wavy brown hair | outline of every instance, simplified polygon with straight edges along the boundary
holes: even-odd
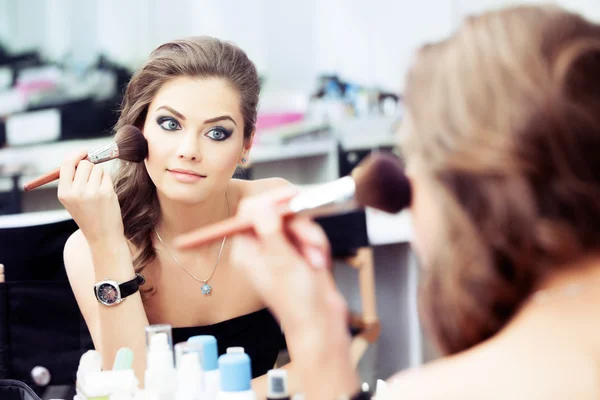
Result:
[[[259,77],[255,66],[241,49],[230,43],[209,37],[193,37],[163,44],[152,52],[148,60],[142,68],[134,74],[125,91],[120,116],[114,131],[126,125],[133,125],[143,130],[148,108],[159,89],[168,81],[176,77],[209,78],[218,78],[226,80],[238,92],[241,112],[244,124],[244,138],[249,141],[255,128],[260,87]],[[138,272],[154,259],[156,254],[152,244],[152,233],[160,215],[160,210],[155,186],[148,174],[144,163],[131,163],[125,162],[120,166],[115,179],[115,189],[120,203],[126,238],[135,246],[138,252],[134,260],[134,268]]]
[[[408,160],[416,157],[435,192],[436,200],[442,209],[443,247],[435,250],[424,275],[420,306],[430,333],[445,354],[463,351],[500,331],[547,275],[600,249],[600,26],[556,7],[518,7],[489,13],[466,20],[460,30],[448,40],[421,49],[407,78],[406,98],[411,127],[403,149]]]

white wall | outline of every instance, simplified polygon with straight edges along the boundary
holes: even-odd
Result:
[[[14,18],[13,3],[8,0],[0,0],[0,40],[3,46],[8,46],[8,41],[14,29],[13,26]]]
[[[317,74],[336,72],[346,79],[395,90],[402,90],[404,76],[414,50],[425,42],[439,40],[452,32],[465,15],[503,6],[521,3],[543,3],[531,0],[423,0],[416,2],[381,0],[125,0],[0,0],[0,39],[7,40],[12,50],[22,50],[42,47],[44,55],[52,59],[60,59],[68,54],[83,64],[101,50],[115,60],[136,69],[143,62],[151,50],[165,41],[184,36],[206,34],[234,41],[246,51],[265,76],[271,88],[310,91]],[[563,0],[558,3],[600,22],[600,0]]]

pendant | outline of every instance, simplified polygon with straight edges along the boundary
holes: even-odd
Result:
[[[209,295],[211,292],[212,291],[212,287],[205,282],[203,286],[201,288],[202,293],[205,295]]]

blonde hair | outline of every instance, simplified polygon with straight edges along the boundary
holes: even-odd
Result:
[[[412,127],[403,148],[406,158],[419,160],[426,177],[433,183],[436,199],[443,211],[444,246],[435,250],[424,280],[420,304],[431,333],[444,354],[458,352],[491,337],[506,324],[540,281],[550,272],[600,248],[600,27],[578,16],[555,7],[517,7],[469,18],[458,32],[448,40],[421,49],[407,78],[406,103]]]

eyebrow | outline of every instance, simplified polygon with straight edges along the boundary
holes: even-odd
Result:
[[[185,116],[177,111],[170,107],[165,105],[157,108],[157,111],[161,109],[164,109],[170,112],[182,120],[186,120]]]
[[[233,124],[237,126],[237,124],[233,118],[229,116],[225,115],[221,116],[220,116],[205,120],[203,124],[208,124],[224,120],[229,120],[234,123]],[[165,105],[165,106],[158,107],[157,110],[164,109],[170,112],[182,120],[186,120],[185,116],[179,112],[170,107]]]
[[[208,124],[224,120],[229,120],[232,122],[237,126],[236,122],[235,121],[232,117],[224,115],[225,116],[221,116],[205,120],[204,123],[207,124]]]

